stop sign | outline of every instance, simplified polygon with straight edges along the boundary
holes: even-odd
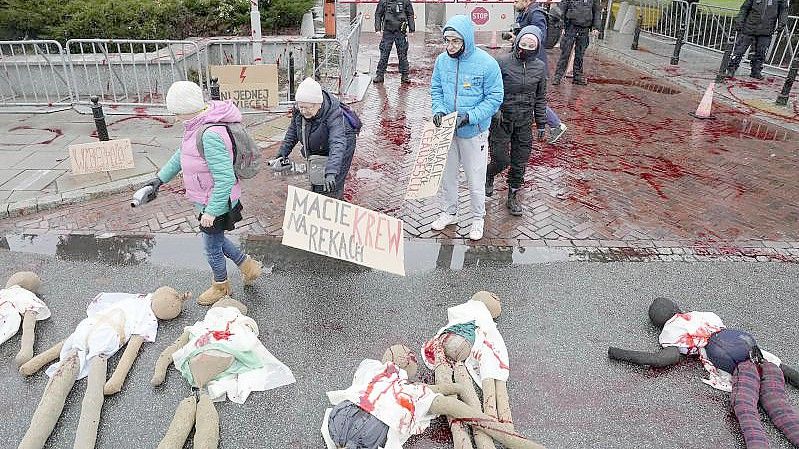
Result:
[[[477,25],[481,26],[486,24],[489,20],[490,15],[488,10],[482,6],[478,6],[472,10],[471,15],[471,20]]]

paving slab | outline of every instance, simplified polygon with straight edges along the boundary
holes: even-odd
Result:
[[[26,190],[39,191],[43,190],[64,173],[64,170],[40,169],[42,170],[23,170],[16,176],[2,185],[0,188],[7,190]]]

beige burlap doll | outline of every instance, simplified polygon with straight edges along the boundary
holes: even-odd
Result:
[[[180,402],[166,434],[159,444],[157,449],[182,449],[191,431],[195,427],[193,449],[217,449],[219,442],[219,416],[212,401],[227,398],[236,403],[244,403],[251,391],[262,391],[293,383],[295,379],[291,371],[268,351],[258,339],[258,328],[254,320],[246,316],[247,307],[230,297],[224,297],[213,305],[202,320],[186,328],[182,335],[159,356],[151,382],[153,386],[162,385],[168,368],[174,362],[175,366],[192,386],[199,390],[199,401],[193,395]]]
[[[50,377],[27,431],[17,449],[42,449],[62,413],[66,398],[76,381],[88,376],[88,382],[81,408],[81,414],[74,444],[75,449],[87,449],[95,446],[104,396],[119,392],[144,342],[155,340],[159,320],[169,320],[178,316],[182,310],[183,303],[191,294],[180,294],[168,287],[161,287],[152,294],[100,293],[87,306],[87,317],[78,324],[74,332],[67,338],[21,366],[20,373],[27,376],[33,374],[52,361],[60,359],[46,370]],[[106,382],[107,359],[127,344],[127,346],[112,377]]]
[[[38,296],[42,285],[40,278],[34,272],[17,272],[10,277],[4,289],[0,289],[0,345],[18,333],[21,324],[22,330],[21,345],[20,350],[15,358],[15,362],[18,366],[32,359],[35,335],[35,322],[49,318],[51,313],[48,307]]]
[[[415,355],[404,345],[394,345],[386,351],[382,361],[367,359],[361,362],[348,389],[328,392],[328,397],[334,406],[326,411],[321,430],[328,449],[371,447],[398,448],[411,436],[425,431],[434,417],[441,415],[480,431],[509,449],[544,449],[541,445],[531,441],[516,433],[510,425],[484,413],[460,399],[469,394],[461,383],[444,383],[433,385],[412,382],[411,378],[416,372],[418,366]],[[446,357],[442,345],[435,345],[433,359],[443,364]]]
[[[504,341],[496,328],[494,321],[501,313],[501,302],[495,293],[480,291],[464,304],[450,308],[448,312],[448,324],[426,343],[423,349],[423,358],[428,367],[435,370],[435,384],[450,384],[454,382],[463,386],[464,390],[463,400],[473,407],[480,408],[481,404],[472,379],[482,388],[482,411],[513,428],[506,383],[509,370],[507,352]],[[454,420],[451,424],[455,449],[473,448],[471,438],[463,423]],[[489,449],[495,447],[485,433],[477,429],[474,433],[474,442],[478,449]],[[445,356],[443,360],[435,357],[437,346],[443,347]]]

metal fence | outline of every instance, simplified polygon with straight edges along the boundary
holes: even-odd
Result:
[[[253,40],[245,38],[204,40],[143,40],[71,39],[63,47],[56,41],[43,40],[29,41],[0,41],[0,113],[4,107],[21,106],[40,108],[30,112],[45,112],[90,104],[90,97],[98,95],[103,103],[112,106],[164,106],[166,89],[175,81],[189,80],[209,89],[210,67],[214,65],[253,64]],[[306,76],[313,76],[330,91],[343,96],[355,76],[363,15],[358,15],[350,25],[349,33],[340,39],[286,38],[262,38],[262,63],[277,64],[281,99],[284,103],[289,101],[294,84]]]
[[[119,40],[97,39],[73,39],[66,42],[66,53],[73,82],[72,88],[75,104],[89,104],[89,98],[94,95],[99,96],[104,104],[123,106],[152,106],[164,104],[166,91],[174,81],[189,80],[203,85],[200,48],[197,42],[164,40]]]
[[[660,37],[675,40],[677,45],[688,45],[722,53],[726,42],[730,36],[735,36],[734,20],[739,10],[677,0],[637,0],[631,4],[638,5],[641,32]],[[789,16],[786,30],[778,36],[774,36],[764,65],[774,73],[785,76],[794,57],[799,57],[797,50],[799,46],[799,16]]]
[[[57,41],[47,40],[30,40],[28,41],[0,41],[0,106],[9,106],[67,108],[72,106],[73,98],[67,61],[62,47]]]

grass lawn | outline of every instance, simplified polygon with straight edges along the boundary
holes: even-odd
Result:
[[[743,3],[743,0],[700,0],[700,4],[712,6],[716,6],[734,9],[738,10]]]

